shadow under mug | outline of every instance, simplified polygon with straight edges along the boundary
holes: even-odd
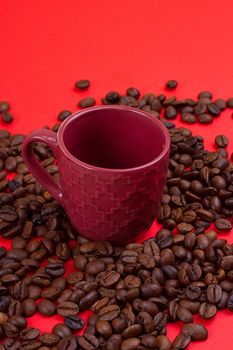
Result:
[[[123,243],[131,241],[150,227],[157,214],[164,188],[168,164],[170,147],[170,138],[166,127],[154,117],[141,110],[123,106],[100,106],[83,110],[73,114],[62,123],[57,134],[47,129],[41,129],[34,131],[26,137],[23,146],[23,158],[29,169],[34,176],[53,196],[65,209],[70,221],[82,235],[92,240],[109,240],[114,242]],[[60,184],[55,183],[52,177],[42,166],[36,157],[33,148],[35,142],[44,142],[53,150],[58,162]]]

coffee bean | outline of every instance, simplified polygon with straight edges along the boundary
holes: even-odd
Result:
[[[214,103],[208,103],[207,105],[207,109],[210,114],[214,116],[219,116],[221,112],[221,111],[218,106]]]
[[[137,88],[133,87],[131,87],[126,90],[126,95],[129,96],[134,97],[132,98],[138,99],[140,96],[140,92]]]
[[[92,97],[88,97],[81,99],[78,104],[79,107],[84,108],[91,107],[95,105],[96,103],[95,99]]]
[[[6,322],[7,322],[8,318],[8,317],[5,313],[1,312],[0,313],[0,324],[2,324]]]
[[[119,101],[120,97],[119,93],[115,91],[110,91],[112,92],[107,93],[105,97],[108,103],[117,103]]]
[[[23,312],[26,317],[30,317],[35,314],[36,310],[36,304],[34,300],[32,299],[26,299],[24,300],[23,300],[22,304]],[[18,314],[22,314],[20,313],[22,312],[18,313]]]
[[[213,95],[212,92],[208,91],[201,91],[198,95],[198,99],[205,98],[207,98],[212,99]]]
[[[213,117],[209,114],[202,114],[198,116],[198,119],[201,124],[209,124],[213,122]]]
[[[1,115],[3,122],[8,123],[6,124],[13,122],[14,117],[13,116],[12,114],[7,111],[3,111],[2,110]]]
[[[60,338],[64,338],[68,337],[72,335],[72,333],[69,327],[65,324],[61,323],[57,323],[54,327],[53,326],[52,333],[60,337]]]
[[[64,321],[65,325],[66,325],[72,330],[80,330],[84,327],[85,323],[83,319],[77,315],[69,315],[65,317]]]
[[[136,338],[129,338],[125,340],[121,343],[121,350],[132,350],[137,349],[140,344],[140,339]]]
[[[170,350],[171,348],[171,343],[169,339],[169,338],[164,335],[160,335],[156,337],[156,348],[158,348],[160,350]]]
[[[188,309],[181,307],[180,306],[177,310],[176,314],[178,319],[183,322],[185,323],[189,323],[193,322],[193,319],[192,314]]]
[[[114,334],[107,340],[106,349],[107,350],[120,350],[121,345],[122,341],[122,338],[120,334]]]
[[[197,119],[193,114],[186,112],[182,112],[181,115],[181,120],[186,123],[191,124],[192,124],[196,123]]]
[[[38,311],[43,315],[50,316],[54,314],[56,310],[56,308],[54,304],[49,300],[45,299],[42,299],[37,306],[38,307]]]
[[[217,135],[215,138],[215,142],[218,147],[227,147],[229,143],[229,141],[227,137],[228,136],[222,135]]]
[[[3,329],[6,337],[12,338],[16,338],[18,336],[19,332],[17,327],[11,323],[10,322],[6,322],[2,324]]]
[[[78,305],[72,302],[66,301],[65,301],[61,303],[57,306],[57,313],[60,315],[65,317],[71,315],[75,315],[79,312],[79,308]]]
[[[54,346],[59,342],[60,338],[60,337],[54,334],[49,333],[45,332],[46,333],[41,334],[39,338],[39,341],[44,345],[48,345],[50,347]]]
[[[227,102],[227,106],[230,108],[233,108],[233,98],[231,97],[229,97],[226,102]]]
[[[98,314],[100,319],[103,320],[107,321],[111,321],[116,318],[119,314],[120,313],[120,309],[118,305],[113,304],[113,305],[106,306],[99,310]]]
[[[120,277],[120,274],[118,272],[112,271],[108,271],[101,276],[100,280],[100,284],[105,287],[109,287],[117,283]]]
[[[83,80],[79,80],[75,83],[75,87],[81,90],[87,89],[90,85],[90,81],[87,79],[81,79]]]
[[[217,304],[221,299],[222,294],[222,290],[221,286],[220,286],[216,284],[210,284],[207,289],[207,298],[209,302],[213,304]]]
[[[178,84],[179,83],[175,80],[171,80],[167,81],[165,86],[166,86],[167,89],[172,90],[176,88]]]
[[[186,324],[182,327],[182,333],[190,335],[191,339],[194,341],[201,341],[206,340],[208,336],[208,332],[205,326],[200,324],[190,323]]]
[[[0,101],[0,113],[7,111],[10,109],[10,106],[8,102],[4,101]],[[4,137],[8,137],[9,135],[10,134],[5,134],[6,136]]]
[[[186,348],[190,343],[191,342],[191,338],[189,334],[187,333],[181,333],[177,335],[172,344],[172,348],[175,350],[182,350]]]
[[[93,350],[98,349],[99,343],[98,339],[94,336],[89,334],[84,334],[84,335],[79,337],[78,340],[78,342],[81,348],[85,350]]]
[[[14,315],[10,317],[9,322],[13,324],[18,328],[23,329],[27,327],[27,320],[22,316],[18,315]]]
[[[98,300],[98,292],[96,290],[92,290],[89,292],[82,298],[81,299],[79,303],[79,307],[81,311],[88,309]]]
[[[68,117],[73,113],[68,110],[64,110],[62,111],[58,114],[58,118],[61,122],[68,118]]]
[[[164,114],[165,118],[170,119],[168,120],[175,119],[177,115],[177,111],[176,110],[173,106],[169,106],[165,108],[165,110]]]
[[[205,319],[209,319],[215,316],[217,312],[217,309],[215,305],[207,303],[208,302],[205,302],[201,304],[199,309],[199,313],[201,317]]]
[[[222,218],[216,219],[214,223],[216,228],[221,231],[230,231],[232,229],[232,225],[230,221],[226,219]]]

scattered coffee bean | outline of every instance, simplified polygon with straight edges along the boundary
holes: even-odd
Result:
[[[222,147],[224,148],[228,146],[229,142],[228,138],[224,135],[217,135],[215,138],[215,142],[218,147]]]
[[[3,111],[2,110],[1,115],[3,122],[8,123],[14,122],[13,121],[14,118],[11,113],[7,111]]]
[[[38,307],[38,311],[43,315],[50,316],[54,314],[56,310],[56,308],[55,306],[50,300],[42,299],[39,303],[37,307]]]
[[[58,115],[59,122],[60,120],[61,122],[68,118],[68,117],[73,113],[68,110],[65,110],[61,111]]]
[[[65,325],[66,325],[72,330],[76,330],[74,331],[80,330],[84,327],[85,323],[83,319],[80,316],[76,315],[69,315],[65,317],[64,321]]]
[[[230,108],[233,108],[233,97],[229,97],[226,102],[227,102],[227,106]]]
[[[83,80],[79,80],[75,83],[75,87],[81,90],[87,89],[90,85],[90,81],[87,79],[81,79]]]
[[[4,112],[9,110],[10,106],[8,102],[4,101],[0,101],[0,113]]]
[[[166,85],[165,85],[167,89],[173,90],[174,89],[177,87],[178,83],[176,80],[171,80],[167,81]]]
[[[92,97],[88,97],[81,99],[78,104],[78,106],[82,108],[86,108],[94,106],[96,103],[95,99]]]

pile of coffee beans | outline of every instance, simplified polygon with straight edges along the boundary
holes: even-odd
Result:
[[[71,225],[63,210],[29,172],[22,158],[21,149],[24,135],[18,134],[11,135],[7,130],[0,130],[0,231],[3,237],[11,240],[11,249],[0,248],[0,338],[2,342],[0,350],[74,350],[78,349],[91,350],[97,349],[108,350],[171,350],[183,350],[193,341],[207,340],[208,332],[205,326],[194,322],[195,313],[206,320],[214,317],[218,310],[227,309],[233,312],[233,245],[218,237],[218,231],[229,232],[232,227],[233,201],[233,166],[229,159],[227,149],[229,141],[225,135],[217,135],[215,141],[217,150],[213,152],[205,150],[202,136],[194,136],[188,128],[176,128],[172,122],[164,120],[171,136],[171,151],[166,184],[158,219],[163,226],[153,237],[141,243],[131,243],[120,247],[107,242],[92,242],[80,236]],[[155,106],[163,105],[167,99],[148,94],[139,101],[140,93],[136,88],[128,88],[126,96],[121,96],[116,92],[109,92],[104,99],[105,103],[126,104],[147,110],[159,119],[161,117]],[[54,179],[58,181],[58,167],[52,151],[43,143],[37,142],[34,147],[36,156]],[[27,318],[38,313],[48,317],[57,314],[63,317],[63,323],[56,324],[50,333],[28,326]],[[167,336],[166,324],[177,321],[181,324],[180,332],[172,343]],[[178,111],[175,100],[165,108],[168,115]],[[79,313],[90,309],[92,313],[86,325]],[[80,81],[75,84],[78,89],[87,89],[90,83]],[[60,113],[59,121],[64,120],[72,112],[65,110]],[[176,87],[177,82],[169,81],[165,86],[171,90]],[[73,260],[73,271],[67,271],[67,262]],[[60,124],[55,124],[51,130],[57,131]],[[202,93],[199,98],[211,98]]]

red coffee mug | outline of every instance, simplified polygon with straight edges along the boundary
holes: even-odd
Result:
[[[25,140],[23,146],[23,157],[30,171],[35,177],[54,197],[65,209],[69,218],[72,223],[82,235],[92,240],[108,240],[120,243],[131,241],[149,228],[156,216],[160,203],[164,187],[169,157],[170,143],[169,133],[164,125],[154,117],[141,110],[120,106],[99,106],[80,111],[67,118],[62,124],[57,134],[51,130],[40,129],[31,133]],[[60,184],[56,184],[46,170],[41,166],[34,153],[32,145],[36,142],[45,142],[53,151],[58,161]]]

